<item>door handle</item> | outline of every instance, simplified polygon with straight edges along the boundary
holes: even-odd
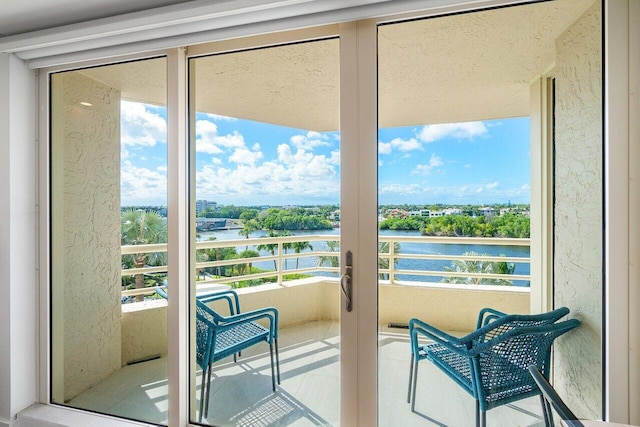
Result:
[[[346,256],[345,273],[341,276],[340,280],[341,290],[345,297],[346,301],[346,308],[347,312],[351,312],[353,308],[352,305],[352,291],[353,285],[352,281],[353,263],[353,257],[351,251],[347,251]]]

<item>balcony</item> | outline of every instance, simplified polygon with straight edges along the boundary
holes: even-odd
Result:
[[[380,254],[380,260],[389,259],[388,268],[380,269],[379,292],[379,325],[384,326],[391,324],[406,325],[411,317],[418,317],[444,330],[465,332],[474,329],[478,310],[488,306],[510,313],[528,313],[530,308],[530,288],[526,286],[444,283],[439,280],[444,277],[461,277],[480,284],[484,280],[529,282],[529,274],[506,274],[436,270],[427,269],[426,263],[430,261],[462,261],[507,262],[525,266],[523,270],[528,272],[529,258],[477,255],[463,255],[468,247],[506,246],[528,248],[529,239],[457,238],[403,236],[380,236],[379,241],[388,244],[389,252]],[[285,265],[294,267],[297,259],[339,256],[339,252],[309,250],[305,252],[285,254],[285,245],[301,241],[316,243],[340,240],[338,235],[306,235],[295,236],[197,242],[196,251],[229,247],[254,247],[258,245],[276,245],[273,255],[267,254],[260,257],[198,262],[195,267],[200,271],[211,268],[264,263],[275,264],[275,269],[265,272],[214,278],[196,281],[196,292],[202,294],[225,285],[235,287],[240,296],[242,309],[249,310],[271,305],[279,309],[281,328],[313,321],[339,321],[339,267],[319,266],[283,269]],[[122,305],[122,365],[166,353],[166,300],[156,299],[142,302]],[[404,245],[454,245],[459,252],[455,254],[399,252],[393,250]],[[166,245],[122,246],[122,255],[166,251]],[[167,272],[166,266],[122,270],[122,275]],[[152,287],[122,291],[122,297],[154,294],[156,290]],[[248,287],[237,287],[240,282],[274,278],[274,282]],[[401,259],[412,260],[416,269],[399,269]],[[304,274],[308,277],[286,281],[287,276]],[[403,280],[408,276],[415,280]]]
[[[206,279],[196,281],[196,293],[209,292],[219,286],[235,286],[244,281],[272,278],[273,282],[237,289],[244,311],[266,306],[277,307],[280,314],[282,386],[279,393],[271,395],[268,355],[265,345],[244,353],[236,365],[232,360],[222,360],[214,370],[208,422],[215,425],[255,425],[257,415],[271,417],[277,425],[335,425],[339,422],[338,400],[328,401],[323,397],[339,395],[339,284],[337,267],[317,266],[317,257],[337,257],[339,252],[320,250],[286,254],[285,245],[304,240],[319,248],[323,242],[339,240],[337,235],[306,235],[282,237],[197,242],[196,251],[228,247],[274,245],[273,255],[264,251],[261,257],[197,262],[196,269],[201,271],[251,263],[275,266],[273,270],[231,277],[200,276]],[[474,255],[463,255],[469,245],[529,247],[528,239],[441,238],[406,236],[379,236],[389,251],[380,255],[381,260],[388,260],[388,268],[380,269],[379,294],[380,425],[397,425],[398,420],[404,420],[403,425],[421,424],[428,420],[437,425],[470,425],[473,415],[473,400],[434,368],[422,369],[424,389],[420,390],[416,415],[411,412],[405,401],[409,358],[408,334],[402,327],[412,317],[419,317],[443,329],[461,334],[474,328],[479,308],[490,306],[508,312],[529,313],[529,286],[442,283],[442,277],[460,276],[476,282],[487,279],[527,282],[530,275],[447,271],[428,268],[427,263],[434,261],[449,264],[453,261],[504,261],[524,266],[528,270],[529,258]],[[167,300],[147,299],[142,302],[123,304],[121,318],[122,369],[72,399],[70,405],[121,416],[161,423],[167,420],[166,354],[167,350]],[[492,425],[535,425],[540,419],[537,399],[492,411],[490,417]],[[403,249],[417,245],[455,245],[460,254],[422,253]],[[122,246],[122,255],[167,251],[166,245]],[[166,273],[166,265],[122,270],[122,275]],[[121,296],[150,295],[155,292],[153,287],[123,291]],[[403,268],[402,260],[411,260],[415,269]],[[309,259],[299,268],[295,268],[296,259]],[[199,389],[199,373],[196,378]]]

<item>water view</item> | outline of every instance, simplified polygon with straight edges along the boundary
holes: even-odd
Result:
[[[529,258],[531,249],[527,246],[490,245],[480,244],[452,244],[399,242],[400,250],[396,250],[396,254],[443,255],[460,255],[471,252],[484,255]],[[452,261],[399,258],[394,266],[396,270],[422,270],[443,271],[452,265]],[[198,241],[204,241],[214,238],[219,241],[240,240],[244,239],[236,229],[199,233]],[[318,266],[318,256],[289,259],[285,261],[285,270],[290,270],[294,268],[297,260],[299,268],[309,268]],[[290,234],[295,236],[318,235],[336,236],[336,240],[339,240],[340,228],[335,228],[330,230],[320,230],[313,234],[307,230],[301,231],[291,231]],[[418,237],[422,236],[419,231],[397,230],[379,230],[379,236]],[[407,274],[396,274],[395,280],[441,282],[443,277],[429,277]],[[324,251],[331,251],[326,241],[315,241],[310,243],[313,249],[304,249],[301,253]],[[530,275],[530,266],[528,262],[514,263],[515,268],[512,274],[519,275]],[[273,270],[273,263],[269,261],[252,263],[255,267],[266,270]],[[264,230],[258,230],[250,234],[250,238],[268,237],[269,232]],[[337,276],[337,273],[317,271],[312,274],[319,276]],[[529,286],[529,281],[522,281],[514,280],[513,284],[517,286]],[[267,256],[271,254],[267,249],[258,250],[260,256]],[[239,252],[245,250],[246,245],[239,244],[235,249]],[[249,245],[249,249],[257,250],[257,246]],[[290,249],[289,254],[294,253]]]

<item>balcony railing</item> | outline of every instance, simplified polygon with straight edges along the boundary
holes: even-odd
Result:
[[[508,274],[450,271],[444,269],[414,268],[402,268],[402,259],[418,267],[430,261],[444,261],[450,264],[455,261],[470,262],[474,261],[515,263],[519,265],[526,265],[525,271],[529,271],[530,258],[522,256],[474,255],[462,255],[468,250],[460,250],[459,254],[395,252],[396,244],[425,245],[429,244],[458,245],[462,248],[475,248],[479,246],[496,246],[529,247],[530,239],[481,238],[409,236],[395,236],[379,235],[379,242],[388,244],[389,252],[379,254],[380,260],[388,260],[388,268],[380,268],[379,272],[389,284],[407,284],[407,282],[427,282],[429,278],[459,277],[479,280],[486,279],[526,282],[530,280],[530,274]],[[196,253],[209,249],[256,247],[260,245],[274,245],[274,254],[262,254],[258,257],[202,261],[196,262],[196,271],[203,271],[207,268],[219,268],[268,262],[275,263],[274,269],[256,273],[217,277],[209,276],[197,282],[198,289],[217,284],[230,284],[244,281],[274,278],[277,284],[282,285],[286,275],[296,274],[321,275],[332,275],[336,278],[339,273],[339,267],[313,265],[299,268],[285,268],[287,260],[324,257],[335,257],[339,259],[340,253],[336,251],[326,251],[310,250],[297,253],[286,253],[285,245],[297,242],[318,242],[339,241],[339,235],[293,235],[295,236],[266,237],[245,239],[202,241],[196,242]],[[122,246],[121,255],[160,253],[167,253],[167,244]],[[133,276],[139,274],[155,274],[167,272],[167,265],[122,269],[121,276]],[[154,293],[153,288],[123,290],[122,296],[146,295]],[[411,276],[411,281],[401,280],[402,276]],[[294,263],[289,262],[287,267]]]

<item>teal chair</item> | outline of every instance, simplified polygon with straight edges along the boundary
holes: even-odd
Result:
[[[208,415],[208,408],[211,379],[212,365],[217,361],[233,355],[235,363],[242,350],[265,341],[269,345],[272,380],[272,390],[276,392],[276,382],[280,385],[280,372],[278,348],[278,309],[271,307],[241,313],[239,299],[237,293],[232,289],[196,297],[196,362],[202,370],[202,378],[199,420]],[[217,300],[227,300],[229,311],[229,316],[221,315],[206,304]],[[159,286],[155,291],[164,298],[168,298],[166,290]],[[267,327],[256,322],[264,320]]]
[[[561,318],[569,313],[569,309],[563,307],[550,312],[534,315],[508,315],[492,309],[486,308],[480,311],[475,331],[461,338],[454,337],[418,319],[412,319],[409,323],[411,347],[411,360],[407,400],[411,405],[411,409],[415,412],[418,366],[420,360],[429,360],[472,396],[476,402],[476,427],[486,427],[486,412],[493,408],[532,396],[541,395],[528,369],[530,365],[535,365],[543,374],[547,375],[550,363],[551,348],[554,340],[561,335],[579,326],[580,322],[575,319],[559,322]],[[549,408],[541,397],[545,425],[550,426]],[[432,342],[426,344],[419,344],[420,336]]]

